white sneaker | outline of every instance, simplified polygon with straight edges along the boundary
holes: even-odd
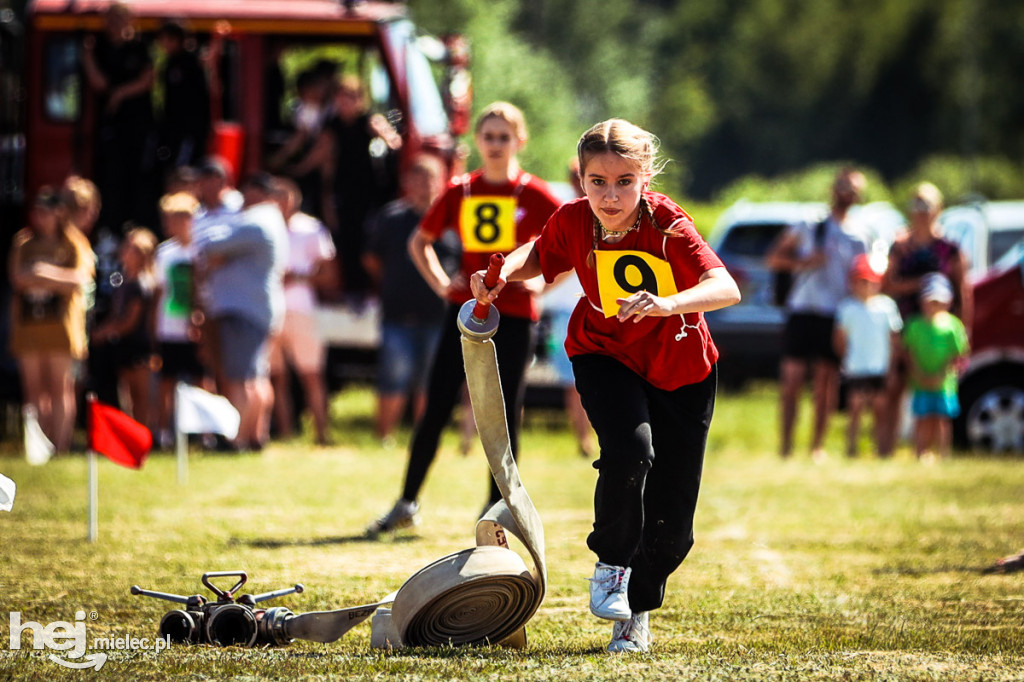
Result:
[[[628,621],[632,614],[628,601],[628,585],[631,569],[598,562],[593,576],[590,580],[590,610],[596,616],[603,619],[619,621]]]
[[[417,502],[399,499],[390,512],[371,523],[367,528],[367,534],[372,535],[415,526],[418,522],[416,515],[419,506]]]
[[[613,653],[634,652],[648,652],[652,640],[649,625],[649,612],[640,612],[632,614],[629,620],[614,622],[611,641],[606,650]]]

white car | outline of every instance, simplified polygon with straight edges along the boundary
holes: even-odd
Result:
[[[987,201],[949,207],[942,212],[940,220],[944,237],[958,243],[968,260],[969,277],[973,282],[984,276],[999,259],[1024,238],[1024,201]]]

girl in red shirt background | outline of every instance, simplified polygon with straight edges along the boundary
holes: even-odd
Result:
[[[559,204],[544,182],[521,170],[516,156],[528,140],[525,120],[520,109],[506,102],[495,102],[485,108],[476,121],[475,142],[482,158],[482,168],[455,179],[428,211],[408,242],[410,254],[421,275],[437,295],[448,302],[440,340],[432,362],[427,387],[426,407],[413,435],[402,494],[391,511],[368,526],[369,535],[414,525],[419,505],[417,499],[439,445],[441,434],[460,398],[465,376],[457,318],[460,305],[473,298],[468,276],[486,266],[492,253],[507,253],[535,239]],[[497,306],[502,322],[494,338],[513,456],[518,452],[518,429],[525,387],[524,376],[534,345],[534,326],[539,317],[538,288],[519,282],[512,284]],[[459,273],[451,279],[445,272],[432,245],[447,230],[456,230],[462,242],[462,259]],[[489,472],[490,491],[488,507],[502,497]]]
[[[471,286],[477,301],[501,303],[500,291],[541,274],[549,283],[560,273],[575,268],[585,294],[572,314],[566,345],[579,393],[600,445],[593,530],[587,544],[598,558],[590,590],[590,610],[599,617],[615,621],[609,651],[646,651],[651,643],[648,612],[662,605],[667,578],[681,563],[693,545],[693,523],[706,443],[716,395],[718,355],[702,313],[737,303],[741,295],[732,277],[694,228],[691,217],[666,196],[649,191],[650,183],[661,167],[656,136],[622,119],[613,119],[594,126],[583,135],[577,147],[585,197],[564,205],[551,217],[538,240],[520,247],[507,257],[497,285],[489,290],[483,285],[484,268],[471,275]]]

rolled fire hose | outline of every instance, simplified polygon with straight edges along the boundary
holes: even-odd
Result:
[[[494,344],[491,339],[498,328],[499,314],[493,307],[470,301],[463,305],[458,317],[468,387],[480,436],[491,472],[504,499],[492,506],[476,524],[476,547],[445,556],[418,571],[398,590],[376,603],[328,612],[314,612],[288,617],[280,626],[287,637],[332,643],[347,632],[373,614],[371,645],[376,648],[496,644],[526,646],[525,626],[542,602],[546,587],[545,544],[541,520],[521,481],[512,454]],[[535,564],[530,570],[520,555],[508,548],[507,532],[520,540]],[[493,255],[485,281],[490,289],[495,285],[504,257]]]

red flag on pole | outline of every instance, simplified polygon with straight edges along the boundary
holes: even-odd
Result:
[[[152,435],[148,428],[117,409],[100,403],[92,398],[89,403],[88,437],[90,449],[105,456],[112,461],[123,466],[136,469],[141,468],[152,445]]]

